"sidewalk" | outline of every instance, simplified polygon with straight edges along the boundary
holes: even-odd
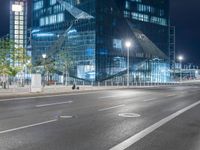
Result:
[[[10,85],[9,89],[4,89],[0,88],[0,97],[19,96],[24,96],[41,95],[55,94],[68,93],[72,93],[88,91],[104,90],[113,89],[121,88],[125,88],[127,87],[119,86],[77,86],[79,87],[79,91],[78,89],[72,90],[72,86],[54,85],[52,86],[45,86],[42,91],[43,92],[35,93],[31,93],[30,90],[30,86],[21,87],[11,86]]]
[[[52,94],[53,95],[58,94],[82,92],[88,91],[92,91],[107,90],[127,88],[127,86],[82,86],[84,85],[79,86],[78,85],[79,89],[72,90],[72,86],[54,85],[50,86],[46,86],[44,87],[42,92],[36,93],[31,93],[30,90],[30,86],[26,85],[27,86],[23,87],[10,86],[9,89],[4,89],[0,88],[0,97],[8,97],[25,96],[48,95]],[[131,88],[147,88],[158,87],[173,86],[171,85],[139,85],[137,86],[128,86]]]

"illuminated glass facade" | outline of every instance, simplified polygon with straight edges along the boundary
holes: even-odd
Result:
[[[33,25],[32,36],[33,52],[32,50],[33,63],[35,63],[42,58],[42,54],[45,53],[59,62],[59,56],[56,55],[58,51],[68,51],[74,63],[69,72],[72,77],[85,80],[96,81],[101,81],[114,78],[121,80],[126,77],[127,63],[127,49],[124,44],[127,39],[131,40],[132,46],[130,49],[130,82],[167,82],[169,77],[168,62],[168,26],[169,22],[168,18],[169,2],[165,0],[108,0],[33,0]]]
[[[14,47],[17,48],[24,48],[25,50],[27,43],[27,9],[27,1],[25,0],[11,0],[10,3],[10,38],[14,43]],[[14,62],[14,64],[12,65],[18,66],[22,65],[19,63],[21,62]]]
[[[125,6],[124,7],[124,17],[133,20],[135,28],[139,29],[147,36],[167,55],[168,55],[169,51],[169,0],[127,0],[123,2],[120,3],[126,3],[121,5]]]

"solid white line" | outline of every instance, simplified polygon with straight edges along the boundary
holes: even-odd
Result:
[[[69,101],[65,102],[60,102],[47,104],[36,105],[36,107],[43,107],[56,105],[67,104],[72,103],[72,101]]]
[[[186,107],[172,114],[156,123],[150,126],[136,134],[126,140],[111,148],[110,150],[124,150],[132,145],[143,138],[157,129],[170,121],[176,117],[191,109],[196,106],[200,104],[200,101],[194,103],[193,104]]]
[[[115,106],[106,108],[99,109],[98,111],[103,111],[112,109],[125,106],[126,105],[119,105]]]
[[[51,120],[43,122],[33,124],[20,127],[15,128],[2,131],[0,131],[0,134],[11,132],[24,129],[37,126],[50,123],[58,121],[56,120],[58,119],[55,119]]]

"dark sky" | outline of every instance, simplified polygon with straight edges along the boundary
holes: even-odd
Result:
[[[185,61],[189,62],[193,62],[200,65],[200,0],[171,0],[171,23],[176,26],[176,52],[180,54],[183,54],[185,58]]]
[[[175,26],[176,26],[176,50],[177,54],[183,54],[186,62],[192,62],[200,65],[200,0],[171,0],[171,24]],[[9,0],[0,0],[0,37],[5,34],[8,33],[9,25]],[[30,4],[30,2],[32,0],[28,0]]]

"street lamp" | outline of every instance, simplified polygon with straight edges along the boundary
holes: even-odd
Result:
[[[129,59],[129,53],[131,45],[131,41],[129,40],[128,39],[125,43],[125,45],[127,49],[127,87],[129,87],[129,70],[130,64],[129,66],[129,61],[130,57]]]
[[[42,57],[44,60],[44,73],[43,82],[44,80],[43,86],[45,86],[45,77],[46,71],[45,67],[47,55],[44,53],[43,55],[42,53]]]
[[[178,59],[180,63],[180,82],[182,82],[182,63],[183,59],[184,59],[182,55],[178,56]]]
[[[45,60],[47,56],[46,54],[42,54],[42,56]]]

